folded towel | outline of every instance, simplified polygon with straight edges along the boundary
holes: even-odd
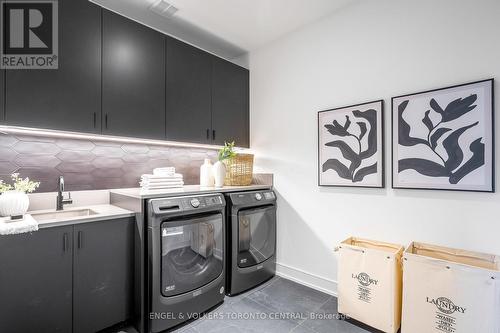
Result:
[[[139,183],[142,190],[157,190],[166,189],[179,188],[183,187],[184,183],[183,179],[183,175],[175,172],[175,168],[171,167],[165,168],[157,168],[153,170],[153,174],[143,174]]]
[[[168,185],[183,184],[183,180],[181,179],[177,180],[172,180],[156,181],[152,182],[145,180],[141,180],[139,183],[139,184],[144,185],[151,185],[155,186],[160,185]]]
[[[0,218],[0,235],[8,235],[19,234],[36,231],[38,230],[38,223],[30,214],[25,214],[23,220],[12,222],[10,217],[6,217]]]
[[[144,190],[157,190],[168,189],[177,188],[181,188],[184,186],[182,185],[166,185],[162,186],[141,186],[141,189]]]
[[[153,175],[171,175],[175,174],[175,167],[162,167],[160,168],[155,168],[153,171]]]
[[[183,177],[182,174],[180,174],[174,173],[176,174],[166,175],[151,175],[147,174],[140,176],[143,178],[155,179],[170,178],[181,178]]]
[[[183,179],[182,177],[172,178],[155,178],[141,177],[140,182],[139,182],[141,186],[149,185],[153,185],[157,186],[162,185],[182,185],[184,184]]]
[[[160,175],[144,174],[141,177],[141,179],[152,180],[156,180],[175,179],[181,179],[183,178],[182,174],[175,173],[169,176]]]
[[[181,178],[179,179],[174,179],[156,180],[149,180],[141,179],[140,182],[142,184],[156,185],[165,184],[169,184],[167,185],[174,184],[183,183],[183,179]]]
[[[166,185],[183,185],[185,181],[181,180],[174,180],[172,181],[166,181],[156,182],[140,181],[140,184],[143,185],[157,186]]]
[[[173,182],[179,182],[183,181],[183,178],[170,178],[154,179],[142,178],[141,177],[140,182],[146,183],[150,183],[152,184],[156,183]]]

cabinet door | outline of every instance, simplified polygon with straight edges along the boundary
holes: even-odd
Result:
[[[212,112],[213,142],[217,144],[224,144],[225,141],[229,142],[234,141],[238,147],[249,147],[249,74],[248,70],[224,60],[213,57],[212,88]]]
[[[0,332],[20,333],[58,332],[63,333],[72,332],[72,226],[68,227],[56,227],[44,229],[31,233],[18,235],[0,236]]]
[[[59,70],[7,70],[6,75],[6,122],[11,125],[95,133],[100,132],[100,126],[101,92],[100,88],[101,68],[101,8],[86,0],[59,0]]]
[[[120,219],[98,222],[75,225],[74,232],[74,313],[74,319],[73,333],[86,333],[98,331],[129,319],[132,309],[133,285],[134,219],[130,218]]]
[[[146,138],[165,139],[165,44],[163,35],[153,30],[124,17],[108,11],[103,11],[103,134]]]
[[[208,143],[211,135],[211,56],[203,51],[181,42],[172,38],[167,38],[166,77],[166,100],[167,126],[166,135],[168,140],[189,142]]]

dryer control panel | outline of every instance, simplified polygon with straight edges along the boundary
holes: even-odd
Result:
[[[247,192],[233,193],[229,194],[229,196],[233,205],[238,205],[257,204],[261,205],[262,204],[270,204],[276,202],[276,197],[275,193],[271,190],[266,190],[262,191],[255,191]]]

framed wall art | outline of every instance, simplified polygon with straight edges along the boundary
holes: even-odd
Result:
[[[493,126],[494,92],[494,79],[481,81],[401,96],[392,98],[392,188],[431,189],[467,191],[494,192],[494,130]]]
[[[318,186],[327,186],[372,187],[377,188],[384,188],[384,161],[383,138],[383,100],[332,109],[318,112]]]

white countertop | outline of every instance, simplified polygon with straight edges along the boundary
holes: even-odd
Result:
[[[27,214],[31,214],[39,224],[39,228],[45,228],[49,227],[69,225],[100,221],[110,219],[121,218],[135,216],[135,213],[110,204],[104,204],[100,205],[94,205],[66,208],[61,212],[68,212],[84,210],[91,210],[97,214],[82,216],[64,217],[60,217],[52,219],[38,220],[36,218],[36,214],[46,214],[55,213],[54,209],[31,211]]]
[[[165,197],[169,197],[179,195],[191,195],[211,193],[222,193],[243,191],[262,190],[271,188],[271,185],[259,185],[237,186],[225,186],[220,188],[214,187],[202,187],[198,185],[186,185],[181,188],[177,188],[157,190],[143,190],[140,188],[114,189],[109,192],[138,199],[145,199]]]

